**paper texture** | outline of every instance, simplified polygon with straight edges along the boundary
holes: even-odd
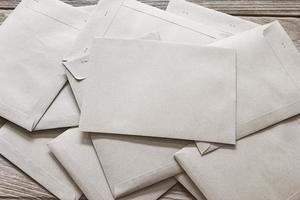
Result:
[[[298,114],[300,110],[300,90],[299,92],[300,84],[300,54],[284,30],[278,22],[274,22],[269,24],[253,29],[212,44],[212,46],[236,49],[237,51],[237,138],[240,139],[250,134]],[[206,153],[220,146],[216,145],[208,146],[209,150],[206,150],[207,144],[198,144],[199,149],[203,149]]]
[[[87,72],[89,49],[95,36],[102,37],[108,37],[112,38],[116,37],[127,38],[138,38],[143,35],[153,32],[159,32],[161,40],[182,43],[188,43],[205,45],[228,36],[231,35],[205,25],[201,25],[194,22],[150,6],[136,1],[126,0],[103,0],[98,3],[97,7],[84,28],[79,35],[76,40],[69,55],[65,57],[65,61],[64,64],[68,71],[67,76],[75,95],[77,101],[80,107],[81,106],[82,100],[82,89],[84,80],[87,76]]]
[[[151,136],[158,137],[206,141],[234,144],[236,139],[235,135],[236,71],[235,54],[233,50],[204,47],[137,40],[103,39],[94,40],[94,46],[90,58],[90,69],[87,82],[85,86],[83,106],[81,110],[80,127],[81,131],[90,132],[113,133],[129,135]]]
[[[133,0],[115,0],[113,1],[105,0],[98,3],[98,5],[84,29],[79,35],[75,42],[69,55],[65,57],[65,63],[68,69],[77,81],[83,80],[85,76],[76,70],[79,66],[75,64],[75,70],[69,62],[74,62],[75,60],[84,65],[87,61],[87,56],[94,37],[131,38],[136,38],[144,34],[151,32],[159,32],[163,41],[199,44],[203,45],[228,36],[229,35],[221,31],[218,31],[208,26],[198,24],[194,22],[164,11]]]
[[[182,172],[184,173],[181,173],[177,175],[176,176],[177,181],[185,187],[193,196],[194,197],[198,200],[207,200],[200,190],[198,188],[189,177],[186,173]]]
[[[142,4],[138,2],[132,1],[128,3],[126,2],[121,6],[122,2],[114,1],[102,1],[98,4],[98,8],[91,17],[84,30],[80,34],[69,57],[65,57],[68,62],[63,63],[67,66],[68,72],[68,79],[75,94],[76,100],[80,106],[82,102],[82,93],[83,83],[87,73],[88,57],[89,52],[88,48],[93,40],[94,36],[101,36],[104,31],[106,37],[113,37],[118,34],[111,34],[111,32],[118,32],[123,37],[130,37],[131,35],[135,38],[139,37],[144,34],[159,30],[155,27],[160,27],[159,31],[164,31],[164,38],[169,38],[171,39],[178,35],[177,42],[184,42],[188,39],[182,39],[186,37],[189,39],[194,38],[199,42],[204,44],[217,40],[213,38],[220,38],[227,37],[228,35],[218,31],[217,32],[206,26],[196,25],[195,27],[193,22],[183,19],[180,17],[165,12],[147,5]],[[122,34],[124,28],[130,30],[130,26],[134,26],[138,24],[140,29],[134,28],[134,34]],[[118,15],[122,12],[116,12],[119,8],[123,10],[124,14],[117,18],[112,17]],[[109,26],[113,22],[114,26]],[[119,30],[113,30],[119,28]],[[180,38],[179,35],[183,35]],[[103,16],[108,16],[107,18]],[[114,27],[114,29],[109,28]]]
[[[170,0],[168,4],[167,11],[183,17],[194,21],[198,23],[210,26],[215,28],[218,30],[225,32],[229,34],[236,34],[253,28],[259,25],[249,21],[248,21],[238,17],[233,16],[211,9],[183,0]]]
[[[58,198],[64,200],[74,200],[79,199],[82,193],[80,191],[67,174],[63,168],[50,152],[46,144],[51,140],[64,131],[60,129],[57,129],[35,132],[31,134],[27,131],[9,122],[0,128],[0,153],[11,162],[35,180],[50,192]]]
[[[40,120],[34,129],[35,130],[41,130],[57,128],[75,126],[79,124],[79,109],[78,107],[71,88],[69,84],[66,84],[63,88],[59,93]]]
[[[189,141],[164,139],[162,138],[138,137],[132,136],[122,136],[107,134],[92,134],[91,136],[93,144],[103,168],[105,174],[115,197],[122,196],[165,179],[181,172],[181,169],[172,156],[176,152],[190,143]]]
[[[79,111],[77,103],[74,98],[74,95],[71,88],[68,82],[58,94],[57,96],[46,111],[34,129],[35,130],[40,130],[56,128],[67,127],[77,126],[79,123]],[[81,7],[73,7],[80,10],[83,10],[88,12],[92,12],[95,7],[96,6],[83,6]]]
[[[143,175],[144,175],[145,171],[141,171],[137,170],[136,172],[132,174],[132,177],[122,184],[121,183],[122,193],[127,193],[132,191],[132,189],[136,190],[139,188],[145,187],[154,183],[161,181],[166,178],[171,177],[177,174],[179,169],[181,171],[176,162],[173,158],[173,154],[180,149],[190,142],[182,141],[178,146],[178,148],[173,150],[174,151],[169,152],[167,158],[162,158],[160,161],[162,164],[158,167],[164,166],[164,170],[160,170],[156,168],[156,166],[150,167],[152,168],[147,168],[149,171],[156,172],[151,174],[149,172],[146,180]],[[72,88],[74,92],[79,105],[81,105],[81,99],[83,92],[84,81],[78,81],[72,77],[70,80]],[[127,158],[127,146],[132,149],[136,149],[140,148],[135,146],[138,145],[129,138],[133,138],[130,136],[113,136],[119,138],[120,141],[126,138],[126,141],[131,141],[130,143],[126,143],[126,148],[122,147],[122,143],[117,143],[121,146],[117,147],[124,150],[119,152],[123,154],[121,157]],[[155,32],[152,32],[139,36],[140,39],[149,40],[159,40],[160,38],[159,34]],[[79,64],[77,70],[81,70],[82,73],[87,74],[88,68],[89,67],[88,62],[84,62],[84,66],[77,62],[76,65]],[[150,143],[147,138],[140,138],[141,143],[139,145],[146,143],[145,147],[146,146],[154,152],[156,148],[156,145],[150,147]],[[169,144],[174,142],[174,140],[168,140],[168,142],[165,138],[161,145]],[[126,162],[121,162],[117,165],[122,167],[120,169],[126,168]],[[105,151],[110,152],[112,147],[108,144]],[[146,151],[143,155],[141,152],[141,158],[148,156]],[[112,145],[115,141],[118,142],[117,140],[111,140]],[[69,72],[67,76],[72,76]],[[143,158],[140,162],[144,162]],[[160,141],[159,138],[155,140]],[[127,185],[128,182],[132,183]],[[159,149],[163,151],[163,148]],[[171,160],[172,163],[168,162]],[[154,161],[157,163],[159,161]],[[165,148],[167,150],[169,149]],[[150,163],[150,157],[149,160]]]
[[[89,68],[88,56],[84,56],[79,59],[71,60],[73,61],[64,62],[64,66],[67,68],[66,73],[72,89],[79,107],[81,108],[82,103],[84,79],[88,76],[87,75]],[[139,36],[135,39],[148,40],[161,40],[161,38],[158,32],[151,32]],[[74,75],[76,76],[74,78],[73,74]]]
[[[81,189],[88,199],[93,200],[110,200],[114,199],[107,182],[100,163],[97,156],[92,144],[89,134],[87,133],[80,132],[78,128],[69,129],[59,136],[50,142],[48,145],[50,149],[54,154],[59,161],[65,168],[70,175],[76,183]],[[131,194],[119,199],[126,200],[124,199],[147,200],[156,199],[164,193],[177,182],[173,179],[169,179],[153,185],[144,189]]]
[[[300,126],[299,117],[288,120],[250,136],[237,142],[236,148],[224,148],[202,157],[195,146],[187,147],[175,154],[177,160],[186,172],[206,197],[209,200],[217,200],[221,199],[226,200],[263,200],[267,199],[280,200],[295,199],[300,190],[300,176],[298,172],[300,169],[300,151],[299,147],[300,141],[299,130]]]
[[[38,1],[30,0],[23,0],[1,26],[0,33],[0,50],[3,62],[0,68],[1,79],[0,90],[1,95],[0,106],[0,115],[5,118],[31,131],[36,127],[39,121],[45,112],[64,85],[66,81],[64,74],[64,69],[61,64],[61,59],[66,52],[85,23],[89,14],[59,1],[42,0]],[[14,99],[10,98],[13,93]]]
[[[76,57],[88,52],[86,48],[89,48],[90,45],[94,36],[101,37],[120,37],[135,38],[143,34],[155,31],[159,32],[161,34],[162,40],[172,42],[178,42],[179,38],[184,42],[190,42],[194,45],[196,40],[202,44],[210,42],[217,38],[224,38],[224,32],[220,31],[216,31],[208,26],[197,24],[191,21],[178,16],[150,6],[133,0],[115,0],[113,1],[105,1],[99,2],[95,12],[92,16],[84,30],[77,39],[70,57]],[[99,19],[103,19],[100,22]]]

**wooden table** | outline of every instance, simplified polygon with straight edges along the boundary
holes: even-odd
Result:
[[[275,20],[279,20],[299,49],[300,49],[300,0],[221,0],[191,0],[195,3],[233,15],[240,16],[245,19],[262,24]],[[57,199],[29,177],[23,173],[4,158],[0,156],[0,199],[37,199],[50,200]],[[178,184],[162,197],[161,200],[192,200],[193,198],[183,187]],[[19,2],[19,0],[0,0],[0,22],[4,21],[11,11]],[[92,5],[97,3],[97,0],[63,0],[75,6]],[[162,9],[166,8],[168,1],[164,0],[140,0],[143,2]]]

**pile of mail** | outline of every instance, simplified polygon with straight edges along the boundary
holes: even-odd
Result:
[[[179,182],[198,200],[300,200],[300,120],[297,116],[300,112],[300,54],[287,34],[278,22],[260,25],[181,0],[171,0],[166,11],[158,9],[134,0],[101,0],[97,6],[73,7],[57,0],[23,0],[0,27],[0,117],[0,153],[58,198],[64,200],[77,200],[84,194],[89,200],[156,200]]]

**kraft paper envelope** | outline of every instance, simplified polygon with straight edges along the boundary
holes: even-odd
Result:
[[[186,172],[206,197],[209,200],[264,200],[268,199],[277,200],[297,200],[300,196],[300,174],[298,173],[300,169],[300,137],[299,133],[300,125],[299,117],[280,123],[237,142],[236,149],[230,148],[220,149],[205,156],[201,156],[198,150],[195,146],[187,147],[175,154],[177,160]]]
[[[192,20],[198,23],[210,26],[225,32],[229,34],[234,34],[249,30],[258,26],[258,24],[248,21],[238,17],[233,16],[211,9],[183,0],[170,0],[168,4],[167,11],[175,14]]]
[[[261,26],[212,44],[212,46],[237,49],[237,138],[240,139],[250,134],[298,114],[300,111],[300,67],[300,55],[297,49],[284,30],[278,22],[274,22],[267,25]],[[202,153],[206,153],[220,147],[216,144],[209,145],[205,143],[198,143],[197,146]]]
[[[64,68],[61,64],[61,59],[67,52],[80,30],[85,24],[88,17],[89,13],[55,0],[23,0],[1,26],[0,33],[0,51],[3,61],[0,68],[0,91],[1,95],[0,104],[0,115],[5,118],[31,131],[35,128],[51,103],[66,83]],[[13,93],[14,98],[10,98]]]
[[[63,168],[50,152],[47,146],[48,142],[64,131],[61,129],[55,129],[36,132],[30,134],[27,130],[21,128],[9,122],[0,128],[0,154],[6,158],[35,180],[50,192],[58,198],[64,200],[74,200],[79,199],[82,193],[73,182]]]
[[[185,187],[193,196],[194,197],[198,200],[207,200],[203,194],[194,183],[184,171],[183,173],[176,175],[176,177],[177,181]]]
[[[236,75],[235,50],[225,49],[166,43],[137,40],[103,39],[95,39],[89,63],[89,75],[85,86],[83,104],[81,109],[80,130],[86,132],[96,132],[129,135],[151,136],[158,137],[205,141],[234,144],[236,139],[235,127]]]
[[[115,197],[119,197],[166,179],[182,172],[182,170],[173,157],[174,153],[175,153],[192,142],[188,141],[180,140],[173,140],[161,138],[140,137],[132,136],[121,136],[110,134],[92,134],[91,136],[93,144],[103,168],[103,170],[111,187],[112,192]]]
[[[99,161],[91,142],[90,135],[87,133],[80,132],[78,128],[73,128],[66,131],[62,134],[50,142],[48,145],[51,151],[65,168],[70,175],[76,183],[81,189],[88,199],[93,200],[113,200],[114,198],[111,192],[105,176],[103,172],[102,167]],[[117,198],[123,200],[127,199],[142,200],[142,199],[147,200],[156,199],[164,193],[177,182],[173,179],[175,178],[171,178],[126,196],[122,198]]]

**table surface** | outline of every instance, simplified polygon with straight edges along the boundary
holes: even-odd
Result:
[[[203,6],[215,9],[232,15],[239,16],[243,18],[260,24],[264,24],[275,20],[279,20],[286,30],[296,45],[300,50],[300,0],[192,0],[193,2]],[[16,167],[0,155],[0,199],[45,199],[49,200],[56,199],[55,197]],[[194,198],[180,185],[178,184],[159,199],[161,200],[191,200]],[[0,23],[4,21],[5,19],[16,6],[19,2],[19,0],[0,0]],[[164,10],[168,4],[168,0],[140,0],[140,1],[159,8]],[[64,0],[65,2],[75,6],[92,5],[97,3],[97,0]],[[85,199],[84,195],[81,199]]]

